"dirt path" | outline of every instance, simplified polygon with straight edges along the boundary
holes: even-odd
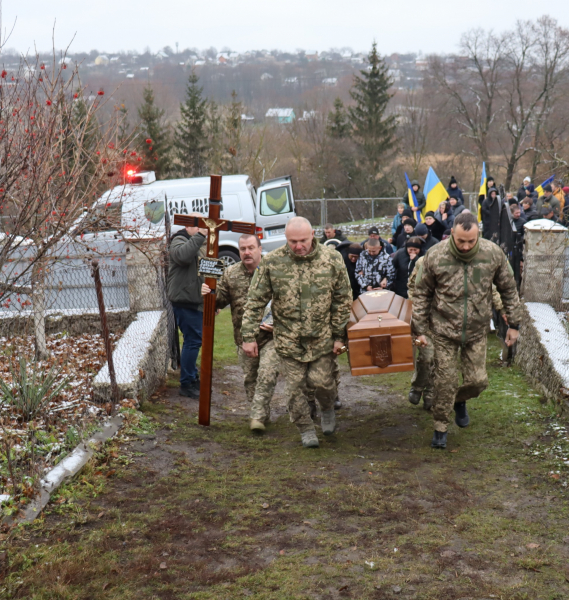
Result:
[[[97,467],[85,475],[81,492],[59,505],[57,497],[44,521],[15,535],[4,557],[3,597],[35,599],[228,599],[251,597],[261,599],[409,598],[441,600],[532,599],[569,599],[569,504],[563,487],[532,454],[551,415],[515,368],[507,370],[497,363],[497,347],[493,346],[489,356],[492,388],[471,408],[472,426],[465,430],[451,429],[448,452],[430,450],[431,416],[408,403],[401,392],[407,388],[409,375],[356,379],[343,372],[341,394],[346,406],[340,413],[338,434],[329,439],[320,435],[320,450],[303,450],[284,410],[281,382],[275,398],[272,424],[264,437],[253,436],[247,431],[246,403],[238,367],[229,367],[216,373],[212,426],[208,429],[196,425],[197,403],[178,397],[174,389],[166,389],[160,400],[144,408],[157,421],[156,433],[135,435],[114,453],[114,463]]]

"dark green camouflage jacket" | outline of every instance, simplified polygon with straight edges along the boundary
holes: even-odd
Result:
[[[225,308],[229,303],[231,312],[234,331],[234,339],[237,346],[242,346],[242,341],[241,332],[242,320],[248,293],[253,274],[248,271],[243,263],[240,262],[227,268],[217,285],[216,292],[216,308],[220,309]],[[272,338],[272,333],[257,328],[256,340],[260,348]]]
[[[463,343],[478,339],[487,334],[492,316],[492,283],[496,286],[501,298],[509,323],[515,326],[521,323],[521,309],[516,285],[511,268],[503,251],[496,244],[484,239],[480,239],[480,250],[470,263],[460,261],[451,254],[448,240],[443,241],[431,248],[424,258],[423,264],[417,268],[413,298],[413,329],[417,335],[424,335],[431,331],[438,335]]]
[[[334,341],[346,341],[346,326],[349,320],[352,301],[352,294],[347,272],[341,254],[334,249],[319,244],[314,240],[311,252],[305,256],[297,256],[286,245],[267,254],[262,260],[254,275],[250,288],[242,325],[243,342],[253,342],[267,303],[272,299],[275,348],[279,354],[304,362],[312,361],[332,351]]]

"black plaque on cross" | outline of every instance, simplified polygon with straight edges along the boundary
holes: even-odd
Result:
[[[210,184],[209,213],[207,217],[197,217],[178,214],[174,214],[173,225],[182,225],[186,227],[196,227],[208,229],[206,256],[210,259],[218,258],[219,236],[219,231],[231,231],[237,233],[255,235],[255,224],[239,221],[224,220],[220,218],[221,202],[222,198],[221,193],[222,176],[212,174]],[[217,281],[215,277],[206,277],[205,282],[212,292],[204,297],[204,304],[201,361],[199,412],[199,424],[209,427],[210,421],[213,363],[214,332],[215,328],[215,293]]]

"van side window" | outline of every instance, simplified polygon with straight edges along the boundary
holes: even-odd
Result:
[[[269,216],[287,213],[292,211],[289,187],[287,186],[279,187],[262,191],[260,201],[260,214],[264,216]]]

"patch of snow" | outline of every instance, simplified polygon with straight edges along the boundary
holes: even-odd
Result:
[[[549,305],[541,303],[527,302],[526,304],[529,314],[533,321],[536,328],[539,333],[541,342],[545,348],[552,362],[555,369],[562,379],[565,386],[569,388],[569,337],[566,329],[555,310]]]
[[[99,309],[79,308],[75,308],[73,309],[50,309],[45,311],[46,317],[58,317],[78,315],[99,315]],[[29,317],[33,315],[33,310],[19,310],[13,311],[4,311],[0,312],[0,319],[4,319],[18,317]],[[115,313],[128,312],[129,309],[125,308],[106,308],[106,313]]]
[[[146,311],[137,313],[136,319],[129,325],[113,352],[113,358],[117,384],[128,384],[135,381],[139,378],[139,364],[144,357],[150,345],[150,341],[156,328],[159,324],[163,311]],[[94,385],[111,383],[107,364],[105,364],[93,380]]]

